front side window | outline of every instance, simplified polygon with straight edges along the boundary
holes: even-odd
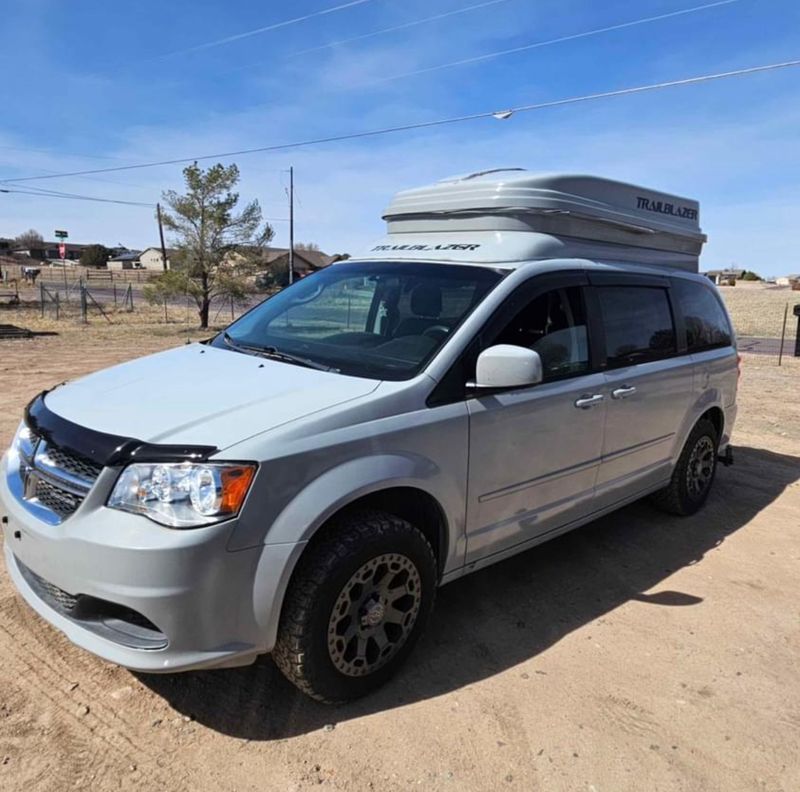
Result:
[[[545,381],[589,371],[589,351],[586,313],[581,289],[577,287],[567,287],[552,290],[539,295],[530,301],[511,321],[494,340],[493,344],[510,344],[528,348],[539,353],[542,360],[543,377]]]
[[[673,282],[673,293],[676,294],[683,314],[686,328],[688,350],[692,352],[732,345],[732,332],[727,318],[719,300],[709,287],[696,282],[675,278]]]
[[[293,284],[244,315],[212,342],[215,347],[275,355],[294,356],[297,362],[332,369],[348,375],[394,380],[408,379],[418,373],[441,347],[456,328],[502,277],[497,271],[477,266],[399,262],[367,262],[333,265]]]
[[[606,346],[607,364],[609,368],[632,365],[671,356],[676,353],[676,335],[667,292],[664,288],[648,287],[605,286],[597,288],[601,309]]]

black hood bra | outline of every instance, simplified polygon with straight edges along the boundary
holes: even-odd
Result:
[[[101,432],[76,424],[52,412],[46,405],[45,396],[51,391],[43,391],[25,407],[24,422],[35,433],[54,446],[64,449],[102,466],[119,466],[132,462],[157,463],[183,461],[203,461],[218,451],[218,447],[203,445],[165,445],[148,443],[134,438]]]

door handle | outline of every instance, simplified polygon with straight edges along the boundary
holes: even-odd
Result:
[[[624,385],[616,389],[611,392],[612,399],[623,399],[631,395],[637,391],[635,386]]]
[[[604,400],[604,396],[600,394],[594,394],[592,395],[587,394],[583,395],[575,401],[575,408],[588,409],[600,403]]]

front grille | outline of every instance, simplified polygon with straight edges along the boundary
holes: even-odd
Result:
[[[74,513],[83,501],[83,497],[77,495],[47,480],[38,477],[36,473],[30,474],[36,477],[33,494],[40,504],[56,514],[63,519]]]
[[[47,455],[55,466],[71,474],[86,480],[91,483],[97,478],[102,470],[102,466],[87,459],[64,449],[51,445],[47,445]]]
[[[103,466],[83,456],[52,443],[40,436],[32,435],[27,453],[21,456],[20,474],[22,479],[23,501],[29,501],[35,514],[46,522],[56,524],[70,517],[79,507],[101,473]]]
[[[66,615],[71,613],[77,607],[78,597],[72,595],[46,580],[35,573],[17,559],[17,565],[24,578],[39,597],[45,602],[56,610]]]
[[[142,614],[125,606],[83,594],[72,595],[37,574],[15,557],[15,562],[22,576],[38,598],[58,613],[94,633],[114,642],[131,648],[145,650],[155,650],[167,647],[168,641],[165,634],[154,624]]]

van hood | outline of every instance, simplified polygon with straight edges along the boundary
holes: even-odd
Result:
[[[222,449],[251,436],[370,393],[378,387],[378,381],[322,371],[199,344],[192,344],[163,352],[99,371],[49,392],[45,399],[48,409],[69,421],[98,431],[155,443],[210,445]]]

